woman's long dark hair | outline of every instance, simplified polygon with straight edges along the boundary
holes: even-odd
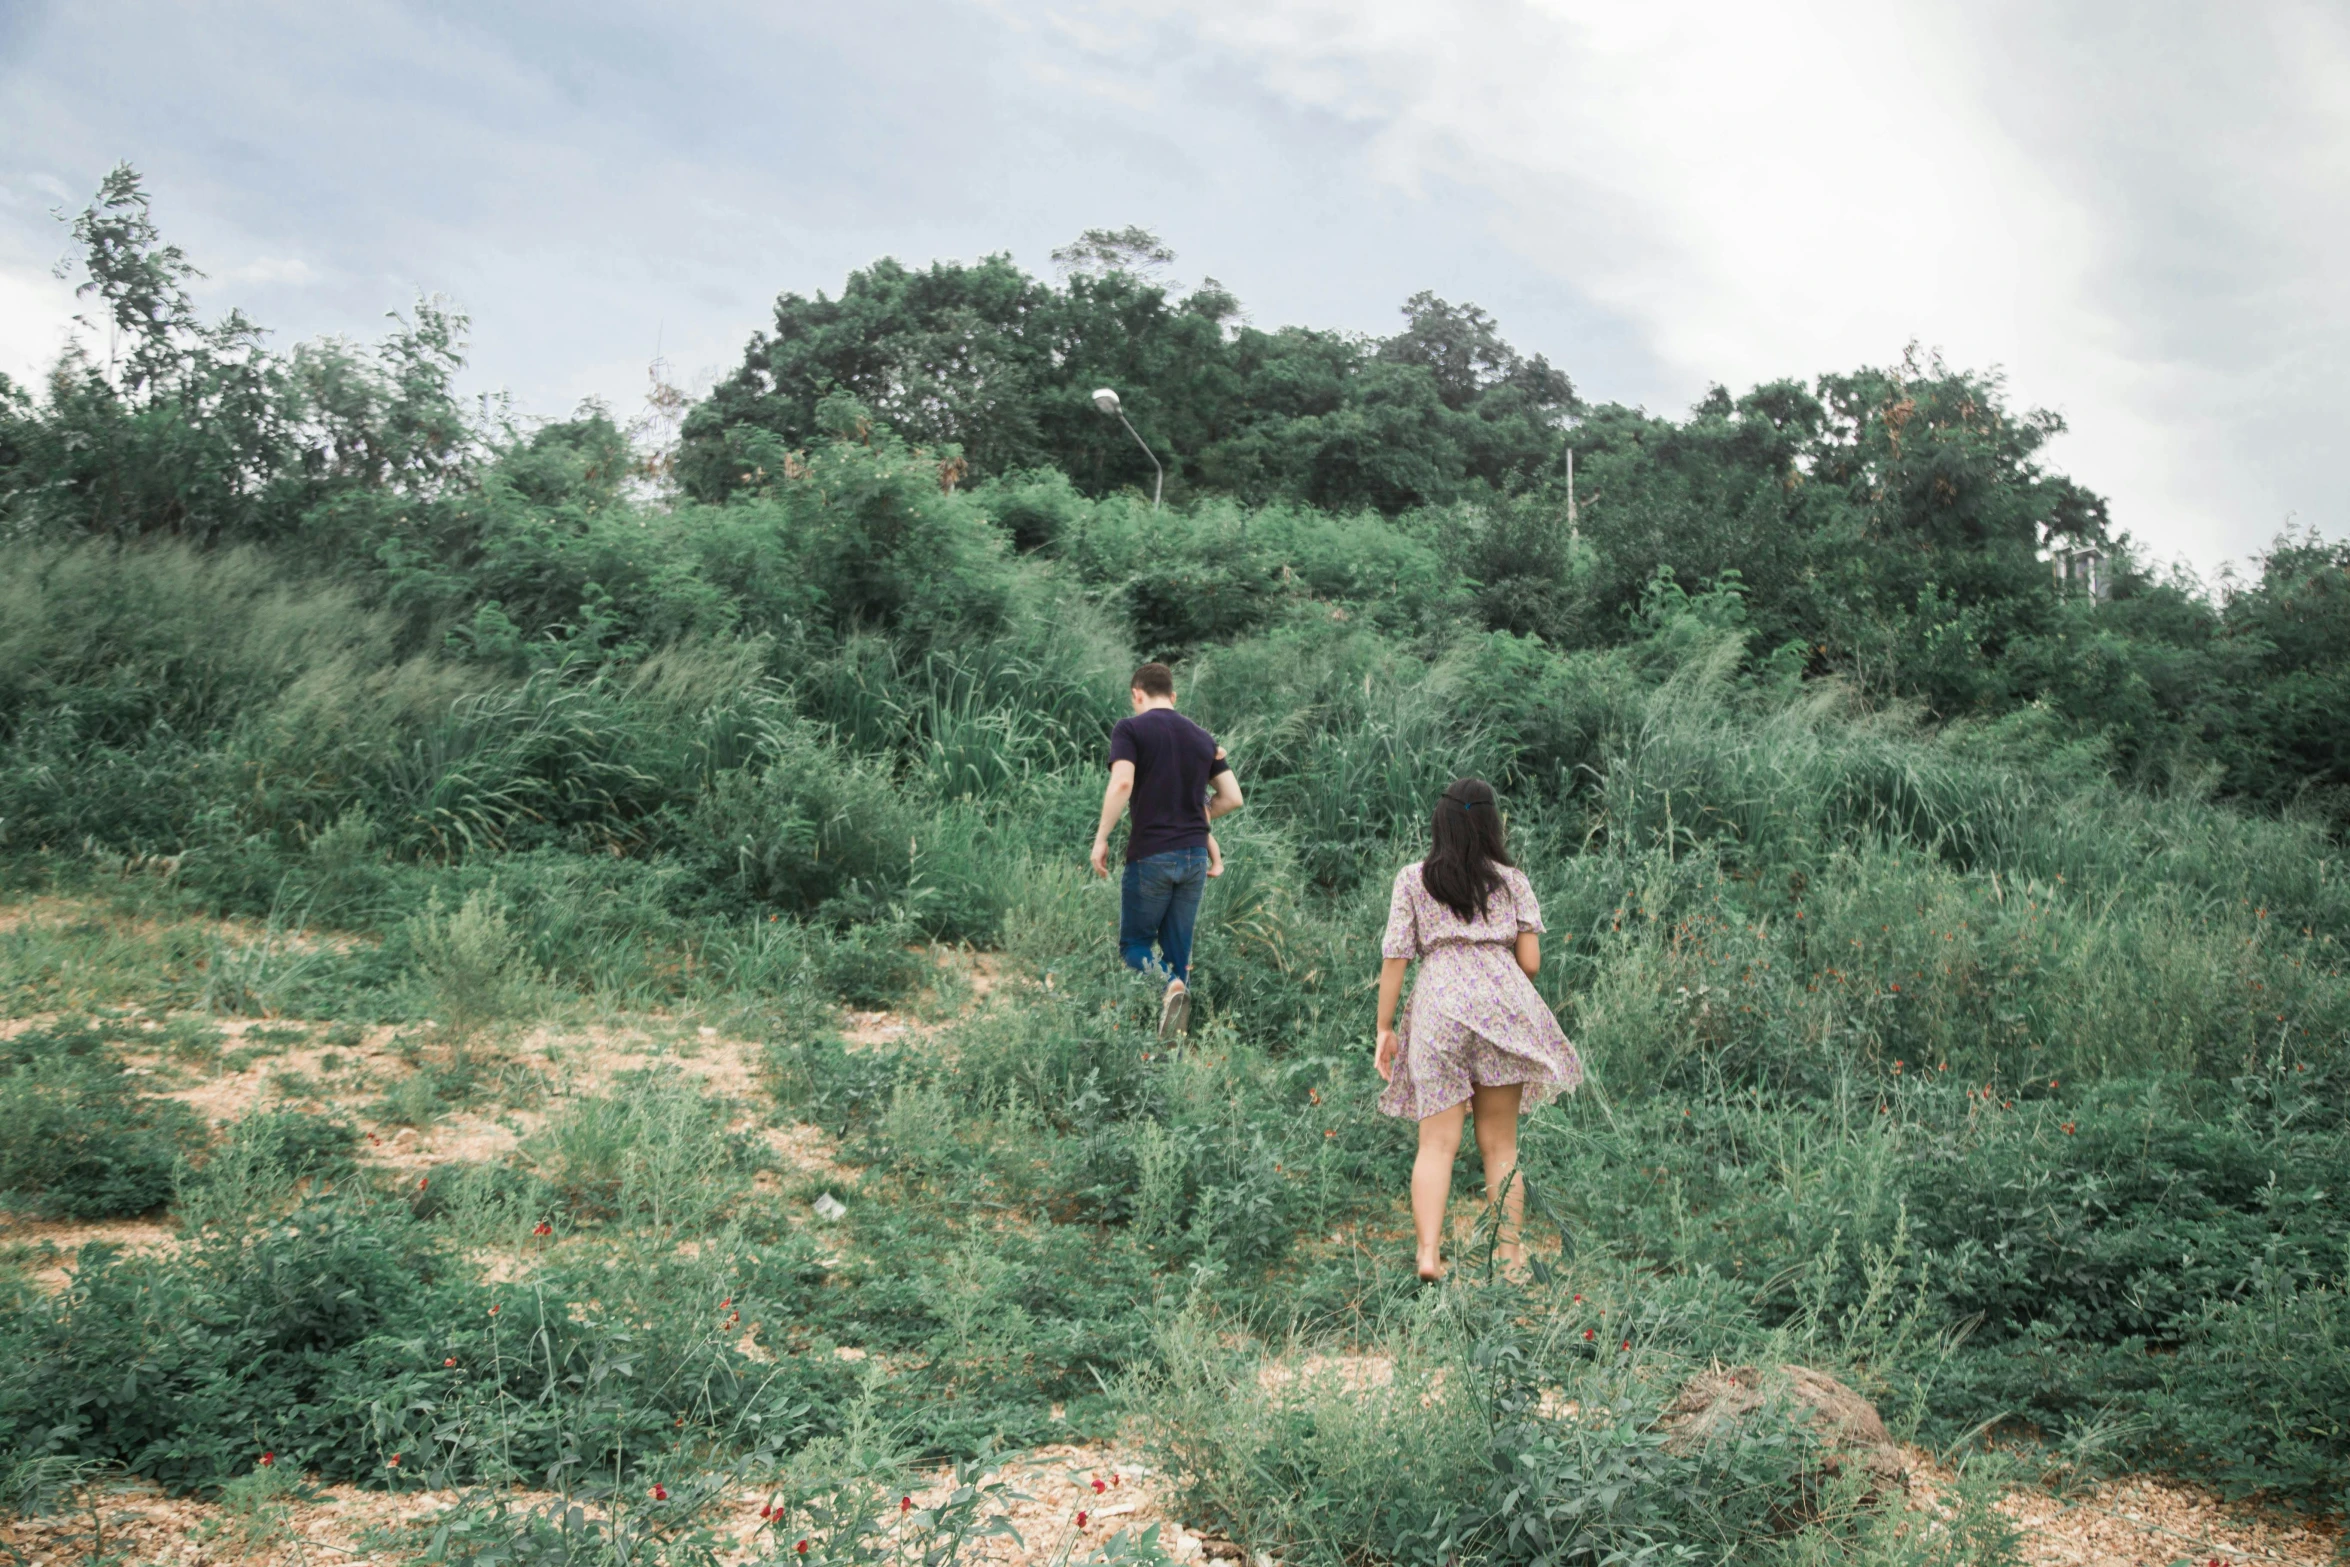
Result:
[[[1432,849],[1422,863],[1422,881],[1429,894],[1469,923],[1484,916],[1491,896],[1504,885],[1500,869],[1512,866],[1496,792],[1481,778],[1455,780],[1437,801],[1432,822]]]

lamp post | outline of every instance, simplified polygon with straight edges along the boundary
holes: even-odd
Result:
[[[1119,394],[1113,389],[1101,386],[1091,394],[1093,403],[1103,414],[1116,417],[1152,461],[1156,475],[1154,486],[1153,505],[1154,511],[1159,509],[1164,477],[1163,468],[1155,454],[1123,414]]]

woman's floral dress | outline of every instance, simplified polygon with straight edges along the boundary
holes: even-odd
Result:
[[[1516,868],[1501,868],[1503,880],[1481,917],[1468,923],[1428,893],[1416,862],[1396,875],[1382,956],[1419,961],[1418,976],[1398,1024],[1399,1039],[1393,1077],[1378,1103],[1382,1113],[1418,1120],[1470,1100],[1473,1086],[1525,1085],[1521,1106],[1527,1110],[1575,1088],[1583,1078],[1579,1056],[1513,955],[1518,934],[1543,930],[1538,902],[1528,879]]]

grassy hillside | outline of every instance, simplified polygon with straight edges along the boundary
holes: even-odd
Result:
[[[16,1506],[108,1466],[261,1509],[283,1476],[467,1494],[440,1550],[464,1559],[705,1560],[705,1503],[771,1486],[770,1554],[865,1561],[947,1546],[986,1515],[977,1494],[870,1532],[912,1466],[1067,1440],[1141,1442],[1173,1478],[1182,1517],[1288,1561],[1997,1561],[1996,1484],[2143,1469],[2332,1514],[2349,1487],[2350,883],[2329,816],[2215,799],[2212,770],[2134,771],[2108,734],[2040,700],[1960,713],[1779,640],[1740,575],[1646,576],[1601,636],[1578,637],[1620,561],[1505,498],[1386,515],[1204,496],[1170,512],[1031,469],[985,479],[838,406],[836,427],[710,501],[632,489],[626,443],[599,417],[513,439],[480,463],[321,493],[243,542],[20,526],[0,555],[0,1195],[32,1234],[91,1238],[65,1288],[20,1246],[0,1323],[0,1448]],[[1540,984],[1585,1056],[1587,1088],[1524,1127],[1538,1279],[1493,1280],[1470,1242],[1452,1285],[1415,1289],[1401,1202],[1411,1132],[1372,1113],[1371,993],[1389,876],[1419,852],[1433,796],[1463,772],[1495,780],[1552,932]],[[1202,915],[1194,1040],[1162,1053],[1152,993],[1116,966],[1113,895],[1082,862],[1132,661],[1172,650],[1188,710],[1224,741],[1250,793]],[[1692,1371],[1715,1362],[1823,1366],[1875,1398],[1895,1433],[1964,1465],[1944,1528],[1871,1504],[1783,1419],[1699,1451],[1668,1444],[1655,1419]],[[532,1522],[510,1486],[580,1499]]]

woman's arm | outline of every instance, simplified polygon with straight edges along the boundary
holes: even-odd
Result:
[[[1409,959],[1384,958],[1380,972],[1377,1013],[1377,1039],[1375,1065],[1383,1080],[1391,1080],[1397,1042],[1393,1024]]]
[[[1514,955],[1523,972],[1530,978],[1538,973],[1540,965],[1540,950],[1539,935],[1531,931],[1521,931],[1516,938]]]

